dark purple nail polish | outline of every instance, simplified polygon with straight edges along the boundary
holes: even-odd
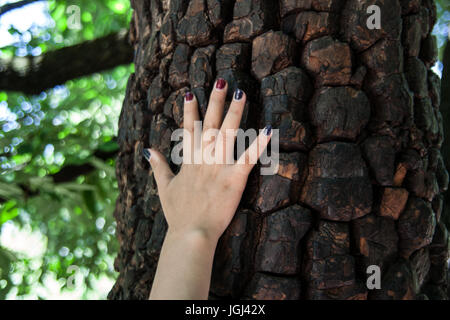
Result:
[[[272,126],[269,124],[265,127],[264,132],[264,133],[267,137],[268,136],[271,134],[272,130]]]
[[[194,97],[194,95],[190,92],[186,92],[185,97],[186,101],[192,101]]]
[[[221,90],[225,88],[226,84],[226,82],[223,78],[219,78],[218,80],[217,78],[216,85],[216,89],[217,89]]]
[[[234,99],[237,100],[241,100],[243,96],[243,91],[238,88],[238,90],[237,88],[234,95]]]
[[[149,149],[143,149],[143,154],[147,161],[150,161],[151,154]]]

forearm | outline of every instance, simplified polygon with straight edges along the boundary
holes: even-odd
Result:
[[[207,299],[209,290],[214,253],[216,248],[217,240],[213,240],[206,238],[202,233],[179,234],[168,231],[162,247],[155,277],[150,295],[150,299],[166,299],[175,300],[184,299],[188,300]]]

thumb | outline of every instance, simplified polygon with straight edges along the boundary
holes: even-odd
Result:
[[[159,152],[153,149],[143,149],[143,153],[144,157],[148,160],[152,168],[157,185],[159,190],[165,189],[171,180],[175,176],[170,168],[168,163],[164,156]]]

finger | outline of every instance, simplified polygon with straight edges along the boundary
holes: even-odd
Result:
[[[183,127],[185,130],[183,133],[183,160],[189,163],[192,163],[192,157],[194,150],[194,135],[195,121],[199,121],[198,103],[195,95],[191,92],[186,92],[184,100],[184,114]]]
[[[228,86],[225,80],[219,77],[215,83],[214,88],[211,93],[207,110],[205,116],[203,126],[204,132],[210,129],[219,129],[222,122],[224,106]]]
[[[174,176],[174,175],[167,162],[164,156],[159,152],[153,149],[144,149],[143,152],[144,157],[148,160],[152,168],[157,185],[158,189],[160,193],[164,191],[167,186]]]
[[[258,136],[252,143],[249,147],[240,157],[237,162],[236,167],[240,170],[246,174],[249,174],[252,169],[266,148],[271,138],[272,134],[272,128],[269,124]]]
[[[216,146],[216,159],[219,161],[225,161],[223,163],[231,164],[234,159],[234,144],[236,137],[236,132],[239,128],[246,100],[246,96],[244,92],[240,89],[236,89],[230,106],[221,127],[219,137],[218,135]]]

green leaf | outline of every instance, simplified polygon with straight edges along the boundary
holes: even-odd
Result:
[[[93,191],[83,191],[82,194],[84,201],[85,204],[91,214],[95,216],[97,211],[96,207],[95,194]]]
[[[2,206],[2,210],[0,212],[0,226],[4,223],[15,218],[19,213],[19,209],[20,208],[16,207],[17,202],[13,200],[11,200],[7,202]]]

